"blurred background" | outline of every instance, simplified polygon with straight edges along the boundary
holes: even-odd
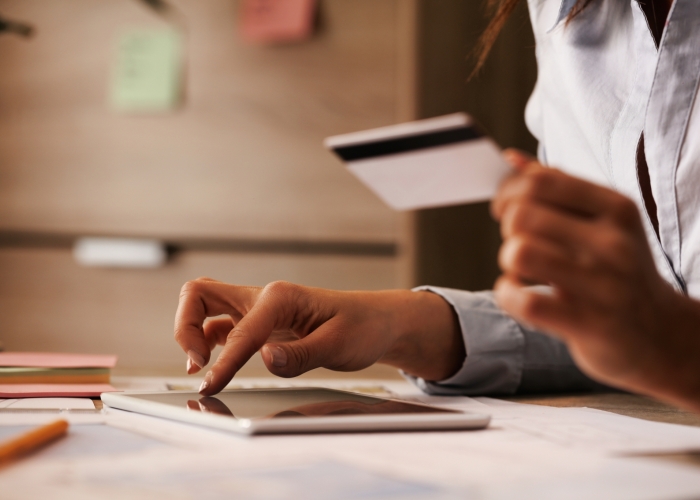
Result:
[[[236,284],[261,285],[281,279],[314,286],[342,289],[384,289],[429,284],[476,290],[490,288],[497,274],[498,229],[483,204],[399,214],[388,209],[321,146],[326,136],[461,111],[471,113],[500,144],[534,151],[535,143],[524,127],[523,110],[535,80],[534,44],[524,4],[509,21],[481,74],[467,83],[473,64],[469,56],[488,19],[483,0],[324,0],[307,3],[296,32],[284,36],[265,31],[251,0],[0,0],[0,59],[0,341],[6,350],[94,352],[119,354],[118,368],[135,373],[184,373],[185,356],[172,339],[172,324],[181,285],[201,275]],[[169,255],[165,264],[150,268],[81,265],[74,256],[75,242],[86,236],[148,239],[163,245]],[[140,81],[139,64],[161,68],[151,83]]]

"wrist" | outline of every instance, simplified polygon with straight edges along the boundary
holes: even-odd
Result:
[[[700,326],[700,302],[685,296],[676,295],[676,307],[672,309],[672,316],[675,320],[671,330],[672,334],[664,336],[668,343],[666,362],[667,369],[663,371],[667,374],[662,383],[663,388],[657,396],[677,405],[696,412],[700,412],[700,363],[698,363],[698,356],[700,352],[700,336],[697,331]]]
[[[457,372],[463,364],[466,356],[463,338],[457,315],[450,304],[439,295],[428,291],[415,291],[396,291],[390,311],[391,336],[392,340],[390,347],[379,361],[399,368],[412,375],[429,380],[443,380]]]

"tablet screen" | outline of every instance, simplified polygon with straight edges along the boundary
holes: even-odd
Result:
[[[130,397],[174,406],[194,411],[207,412],[236,418],[255,419],[265,418],[341,416],[346,415],[426,413],[459,413],[454,411],[402,402],[388,400],[321,388],[284,388],[280,389],[251,389],[223,391],[215,396],[202,396],[195,392],[180,392],[149,394],[129,394]]]

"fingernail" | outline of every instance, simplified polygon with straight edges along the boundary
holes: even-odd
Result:
[[[203,356],[193,350],[188,350],[187,354],[192,363],[196,365],[200,368],[204,367],[205,363]]]
[[[204,379],[200,386],[199,391],[200,393],[208,388],[211,382],[212,377],[213,375],[211,371],[208,371]]]
[[[268,346],[268,352],[270,353],[272,365],[278,367],[283,367],[287,365],[287,356],[285,351],[281,348],[277,346]]]
[[[192,360],[188,357],[186,365],[186,372],[189,374],[191,372],[193,365]]]

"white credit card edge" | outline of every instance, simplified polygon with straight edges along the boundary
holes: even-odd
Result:
[[[326,148],[331,149],[349,145],[368,143],[385,140],[412,136],[466,126],[472,123],[472,119],[464,113],[456,113],[450,115],[394,125],[329,137],[324,140],[324,144]]]
[[[347,162],[347,168],[364,184],[393,209],[402,211],[486,201],[494,196],[501,182],[510,173],[511,168],[502,157],[496,144],[487,137],[479,140],[459,143],[421,150]]]

